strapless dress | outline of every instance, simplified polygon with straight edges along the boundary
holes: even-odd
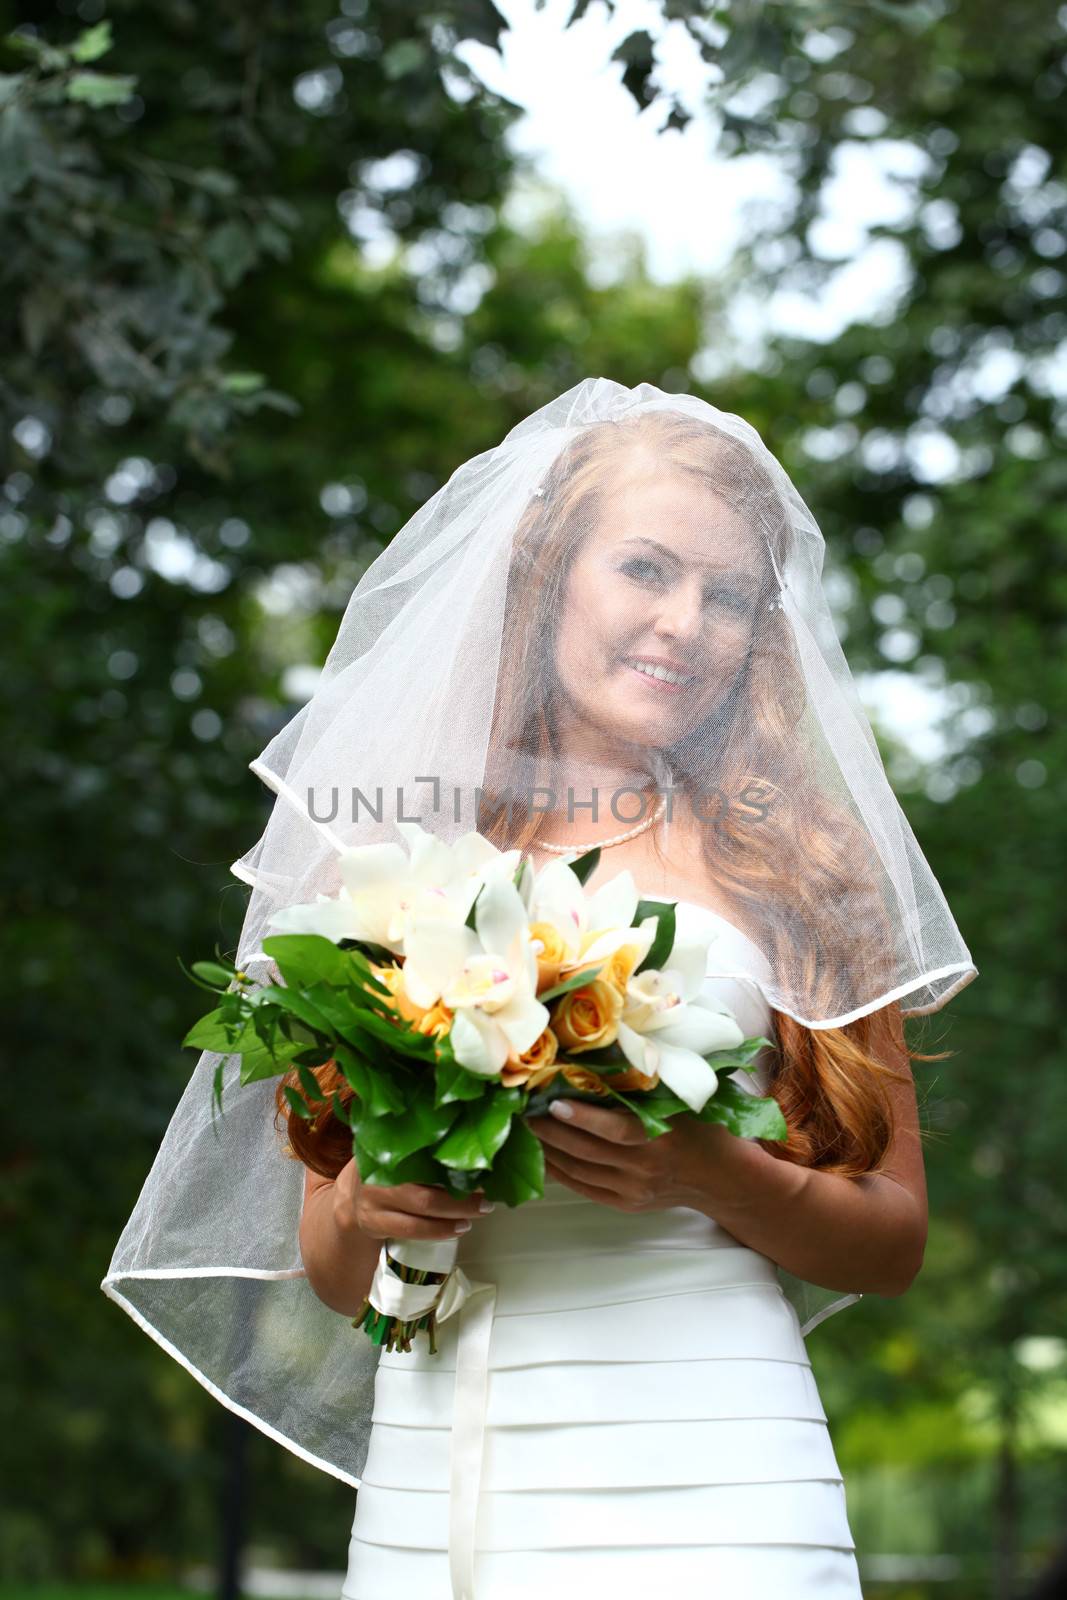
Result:
[[[371,1436],[351,1533],[343,1600],[384,1600],[407,1594],[422,1600],[638,1600],[673,1593],[701,1600],[863,1600],[843,1481],[797,1313],[778,1281],[776,1264],[693,1208],[626,1214],[549,1181],[543,1198],[514,1209],[499,1207],[460,1239],[459,1264],[472,1281],[494,1287],[479,1357],[464,1350],[464,1319],[477,1300],[440,1326],[436,1356],[421,1335],[410,1353],[383,1353],[377,1372]],[[705,994],[732,1009],[747,1036],[772,1036],[770,1008],[749,974],[760,955],[745,935],[704,907],[678,902],[679,931],[695,918],[713,916],[718,930]],[[480,1471],[466,1510],[458,1506],[451,1452],[470,1448],[473,1427]],[[457,1540],[470,1542],[469,1582],[457,1579]],[[765,1064],[754,1079],[740,1072],[734,1080],[758,1093],[765,1091]]]

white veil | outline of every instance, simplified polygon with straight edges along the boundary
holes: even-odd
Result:
[[[896,1000],[905,1015],[936,1011],[978,974],[942,892],[890,788],[822,593],[823,536],[792,482],[749,423],[698,398],[599,378],[584,380],[513,427],[500,444],[467,462],[420,508],[356,584],[313,696],[250,766],[278,796],[261,839],[231,868],[252,890],[237,952],[237,965],[269,977],[260,946],[278,909],[339,891],[338,848],[398,838],[396,820],[414,820],[449,842],[476,828],[498,844],[530,849],[552,813],[559,838],[605,839],[636,824],[653,804],[668,807],[657,826],[601,860],[603,878],[627,865],[646,895],[722,906],[765,958],[758,984],[771,1006],[811,1029],[841,1027]],[[305,1459],[356,1486],[366,1452],[376,1348],[318,1299],[303,1274],[298,1238],[304,1176],[275,1123],[275,1081],[239,1085],[236,1057],[225,1060],[224,1114],[212,1124],[211,1084],[219,1056],[206,1051],[195,1066],[101,1287],[221,1401]],[[805,1333],[856,1298],[779,1272]]]

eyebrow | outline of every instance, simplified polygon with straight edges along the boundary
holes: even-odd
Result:
[[[650,537],[638,535],[626,538],[619,543],[624,544],[643,544],[650,545],[676,566],[682,563],[675,552]],[[717,567],[720,572],[727,572],[751,585],[757,584],[757,576],[748,570],[735,568],[729,563],[704,562],[705,565]]]

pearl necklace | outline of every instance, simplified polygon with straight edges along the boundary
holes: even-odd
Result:
[[[660,819],[666,808],[666,798],[662,797],[656,810],[647,818],[633,828],[616,836],[586,844],[573,843],[564,845],[536,839],[533,842],[534,847],[561,854],[568,854],[574,852],[584,853],[595,848],[606,848],[623,842],[649,829]]]

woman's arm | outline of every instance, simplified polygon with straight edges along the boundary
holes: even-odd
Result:
[[[917,1276],[923,1261],[927,1229],[924,1185],[922,1204],[908,1185],[887,1172],[851,1178],[781,1160],[752,1141],[739,1140],[738,1162],[732,1163],[728,1189],[705,1176],[695,1178],[692,1204],[711,1216],[742,1243],[765,1254],[796,1276],[831,1289],[891,1296],[904,1293]]]
[[[335,1179],[329,1179],[305,1168],[304,1198],[299,1237],[301,1255],[309,1281],[318,1298],[332,1309],[350,1317],[356,1316],[366,1296],[380,1252],[381,1241],[345,1226],[341,1221],[337,1187],[347,1168]]]
[[[650,1140],[634,1115],[575,1100],[553,1101],[555,1116],[532,1119],[529,1126],[543,1139],[549,1175],[588,1197],[630,1211],[685,1205],[706,1213],[743,1244],[764,1254],[796,1276],[828,1288],[893,1296],[905,1293],[921,1268],[927,1233],[927,1202],[915,1091],[910,1075],[906,1085],[890,1080],[897,1125],[884,1173],[852,1178],[800,1166],[781,1159],[753,1141],[736,1137],[721,1125],[679,1118],[670,1133]]]

